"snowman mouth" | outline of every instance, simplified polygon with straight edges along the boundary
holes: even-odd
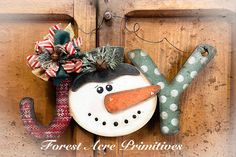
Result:
[[[96,115],[93,115],[93,114],[89,112],[87,115],[88,115],[88,117],[92,118],[95,122],[99,123],[104,126],[109,125],[113,125],[114,127],[118,127],[120,123],[121,125],[121,123],[123,124],[122,127],[125,123],[125,125],[129,124],[129,122],[135,120],[135,119],[139,119],[140,116],[142,112],[140,111],[142,110],[136,110],[138,111],[128,118],[123,119],[123,121],[114,121],[112,122],[114,123],[110,122],[112,124],[108,124],[108,122],[104,120],[99,119]]]
[[[127,90],[122,91],[113,93],[107,94],[104,99],[104,105],[107,111],[111,114],[118,113],[119,115],[123,111],[131,107],[141,103],[146,100],[154,96],[159,92],[160,88],[160,86],[156,85],[152,85],[150,86],[146,86],[144,87]],[[144,112],[139,109],[131,111],[134,113],[130,113],[129,116],[118,121],[117,119],[113,120],[112,121],[109,117],[109,122],[101,118],[98,118],[98,116],[92,114],[91,112],[87,113],[88,117],[89,117],[95,122],[99,123],[104,126],[109,125],[109,126],[113,125],[114,127],[118,127],[119,125],[123,126],[127,125],[132,121],[137,120],[141,118],[141,113],[143,113]],[[112,114],[111,117],[112,119]]]

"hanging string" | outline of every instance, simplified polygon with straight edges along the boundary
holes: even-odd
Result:
[[[139,23],[135,23],[132,28],[132,30],[130,30],[127,26],[127,21],[125,24],[125,29],[129,32],[134,33],[136,37],[143,41],[150,43],[155,44],[161,43],[165,41],[174,48],[179,51],[184,53],[186,52],[182,50],[177,47],[172,43],[165,37],[158,41],[154,41],[148,40],[142,37],[138,34],[139,29],[140,31],[140,27]]]
[[[165,37],[160,40],[156,41],[152,41],[144,38],[145,37],[141,37],[138,33],[141,29],[141,27],[139,23],[138,22],[134,23],[131,29],[128,28],[128,20],[127,18],[116,15],[113,15],[112,18],[115,19],[119,19],[124,20],[125,24],[125,30],[130,33],[132,33],[139,39],[143,41],[148,43],[157,44],[161,43],[165,41],[171,46],[178,51],[185,53],[187,53],[176,46]],[[79,30],[83,33],[89,35],[101,29],[103,25],[105,20],[104,19],[103,17],[101,21],[98,25],[97,28],[95,28],[88,32],[84,31],[82,28],[78,27]]]
[[[104,17],[99,24],[98,24],[96,28],[93,29],[88,32],[84,31],[81,27],[78,26],[78,30],[79,30],[83,33],[87,35],[91,35],[92,33],[96,32],[102,28],[104,21]]]

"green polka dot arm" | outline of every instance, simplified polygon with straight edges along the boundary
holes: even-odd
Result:
[[[148,54],[139,49],[134,50],[128,53],[129,58],[134,65],[143,73],[152,84],[156,84],[160,86],[162,90],[158,93],[159,101],[160,121],[161,133],[169,135],[176,134],[179,130],[179,102],[181,94],[187,87],[197,75],[204,66],[214,57],[216,53],[216,49],[209,45],[203,44],[196,47],[196,48],[178,73],[173,80],[169,83],[160,72],[155,64]]]
[[[135,66],[141,70],[141,71],[146,74],[144,75],[148,78],[147,79],[151,81],[151,83],[160,85],[162,87],[166,84],[168,83],[164,77],[160,72],[159,70],[151,58],[144,52],[140,49],[136,49],[128,54],[129,58]]]

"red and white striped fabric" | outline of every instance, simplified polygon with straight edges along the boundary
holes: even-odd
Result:
[[[73,43],[76,45],[74,46],[81,47],[82,43],[82,38],[80,37],[76,38],[74,38],[73,41]]]
[[[40,41],[36,42],[35,49],[35,51],[40,53],[42,52],[42,48],[48,49],[47,50],[51,53],[52,53],[54,48],[54,38],[55,32],[53,31],[58,30],[62,29],[61,28],[60,24],[56,24],[58,25],[55,25],[49,29],[49,33],[43,41]]]
[[[64,69],[67,73],[69,73],[73,72],[74,67],[74,63],[72,61],[68,61],[63,65],[62,65]]]
[[[49,69],[46,70],[45,73],[47,77],[56,77],[56,74],[59,68],[59,66],[55,64],[51,64],[49,68]]]
[[[41,53],[43,53],[43,49],[47,49],[50,53],[53,53],[54,49],[54,42],[55,30],[60,30],[62,25],[58,24],[56,25],[55,25],[49,29],[49,33],[44,39],[44,40],[36,42],[35,47],[36,54],[28,56],[27,59],[29,65],[32,69],[39,68],[42,66],[38,59]],[[71,61],[66,61],[66,63],[62,65],[65,71],[68,73],[74,72],[79,73],[81,70],[82,65],[82,61],[80,60],[75,60],[75,59]],[[71,41],[64,45],[63,46],[68,56],[72,55],[76,53],[76,48],[74,47],[80,47],[82,44],[82,40],[80,37],[77,39],[72,39]],[[49,78],[50,77],[56,77],[56,74],[59,68],[59,67],[58,63],[54,62],[51,62],[49,68],[45,69],[45,76]]]
[[[42,40],[44,41],[40,41],[36,42],[35,49],[36,52],[40,53],[44,52],[42,51],[44,47],[46,49],[51,53],[52,53],[54,49],[54,47],[50,40]]]
[[[64,46],[66,50],[66,52],[70,55],[71,55],[75,54],[76,50],[72,42],[67,43],[65,46]]]
[[[71,55],[75,54],[76,50],[75,46],[78,47],[80,47],[82,44],[82,40],[80,37],[76,39],[75,38],[64,46],[68,54]]]
[[[83,62],[80,60],[75,63],[74,72],[77,73],[81,72],[82,68],[82,66]]]
[[[58,25],[55,25],[49,29],[48,39],[53,43],[54,42],[54,38],[55,32],[53,31],[57,30],[60,30],[61,28],[61,24],[56,24]]]
[[[79,73],[81,71],[82,67],[82,61],[81,60],[77,60],[75,63],[72,61],[68,61],[64,64],[62,65],[65,71],[68,73],[74,72]]]
[[[30,55],[28,56],[27,57],[28,64],[31,68],[35,69],[33,68],[37,68],[41,66],[41,63],[38,61],[37,61],[39,57],[38,55]]]

